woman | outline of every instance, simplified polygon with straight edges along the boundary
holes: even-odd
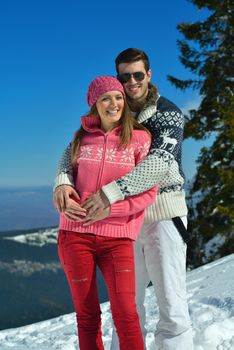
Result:
[[[147,154],[151,143],[149,132],[132,118],[126,102],[123,87],[116,78],[108,76],[101,76],[92,81],[88,89],[87,100],[91,109],[89,114],[81,118],[81,127],[74,137],[72,144],[72,160],[76,181],[76,189],[79,194],[80,212],[80,220],[68,220],[65,215],[61,214],[60,219],[58,245],[59,256],[69,283],[77,317],[79,344],[81,350],[99,350],[104,349],[101,335],[101,313],[97,290],[95,270],[97,264],[103,275],[108,291],[113,319],[118,333],[121,350],[137,349],[143,350],[144,346],[135,303],[135,281],[134,270],[133,243],[136,239],[143,221],[144,213],[144,208],[152,204],[155,198],[157,187],[144,193],[116,203],[112,205],[100,214],[99,221],[88,225],[84,223],[82,218],[86,214],[81,205],[91,193],[96,192],[99,188],[113,180],[131,171]]]

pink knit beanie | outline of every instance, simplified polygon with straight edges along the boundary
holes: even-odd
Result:
[[[95,102],[96,104],[96,102],[101,95],[109,91],[117,91],[121,92],[124,97],[125,95],[124,90],[122,85],[115,77],[109,76],[99,76],[93,80],[89,86],[87,94],[87,100],[89,107],[92,107]]]

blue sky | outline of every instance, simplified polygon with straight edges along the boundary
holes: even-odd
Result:
[[[136,47],[144,50],[149,56],[153,73],[152,82],[157,85],[161,94],[171,100],[184,110],[198,104],[199,98],[197,91],[180,92],[167,81],[167,73],[180,78],[189,78],[190,74],[179,61],[179,52],[175,41],[181,37],[175,26],[182,22],[191,22],[204,19],[208,13],[199,10],[187,0],[148,1],[144,2],[120,0],[115,3],[107,0],[97,2],[73,0],[7,0],[0,3],[0,46],[1,50],[0,61],[0,111],[1,125],[0,140],[1,158],[0,187],[33,186],[52,185],[59,156],[79,126],[80,116],[87,112],[86,93],[90,81],[98,75],[107,74],[115,75],[114,60],[118,53],[128,47]],[[195,171],[195,161],[202,143],[189,140],[184,143],[183,165],[187,178],[191,178]]]

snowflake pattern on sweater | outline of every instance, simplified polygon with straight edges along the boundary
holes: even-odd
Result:
[[[131,146],[126,146],[122,153],[118,152],[118,146],[114,147],[108,148],[105,151],[105,162],[110,163],[116,165],[116,164],[120,165],[135,165],[135,149]],[[80,147],[80,150],[78,159],[78,163],[83,160],[89,160],[95,162],[99,162],[103,155],[104,147],[95,147],[91,145],[85,145]],[[138,146],[138,152],[139,150],[138,159],[139,163],[143,159],[144,159],[148,152],[150,146],[150,142],[148,141],[142,145]]]
[[[159,220],[171,218],[175,216],[180,216],[187,215],[187,207],[185,202],[184,185],[185,178],[182,168],[182,147],[184,120],[184,116],[177,106],[164,97],[158,95],[152,83],[153,89],[150,90],[149,97],[142,110],[137,117],[137,120],[145,126],[152,133],[152,142],[150,151],[147,157],[135,168],[131,172],[117,180],[101,188],[108,198],[111,204],[126,197],[135,195],[144,192],[159,183],[159,189],[157,198],[154,207],[146,209],[152,214],[150,220]],[[70,145],[63,155],[55,182],[55,187],[67,183],[73,185],[68,158],[70,151]]]
[[[118,186],[124,197],[130,195],[134,195],[145,191],[158,183],[160,184],[159,193],[175,191],[182,191],[184,184],[184,176],[181,165],[181,150],[183,135],[184,118],[180,110],[171,102],[164,97],[160,97],[157,104],[157,109],[153,110],[153,114],[149,115],[147,107],[138,117],[138,120],[148,129],[149,129],[152,135],[152,142],[149,154],[142,163],[129,174],[116,181],[116,185]]]
[[[122,193],[122,199],[126,196],[138,194],[145,191],[158,183],[160,184],[159,193],[182,190],[184,185],[184,176],[181,165],[181,150],[183,135],[184,117],[180,110],[171,102],[164,97],[160,97],[157,102],[157,107],[152,109],[151,105],[147,107],[139,114],[138,119],[152,134],[152,142],[149,154],[133,171],[121,178],[115,181],[119,189]],[[63,154],[59,163],[57,175],[59,177],[61,173],[65,173],[72,174],[71,155],[71,146],[69,145]],[[94,157],[92,153],[90,148],[81,150],[88,157]],[[109,150],[108,157],[114,159],[114,150]],[[98,154],[94,155],[100,159],[103,149],[98,149]],[[125,153],[125,161],[129,158],[128,154],[131,150],[127,149]],[[174,162],[178,165],[171,167]],[[58,180],[56,185],[61,184]],[[147,149],[147,144],[144,148]]]

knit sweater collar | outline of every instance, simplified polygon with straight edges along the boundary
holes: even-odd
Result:
[[[149,93],[147,97],[146,101],[142,109],[137,118],[138,122],[142,123],[144,121],[148,119],[157,112],[157,103],[160,96],[157,88],[154,84],[150,83],[149,84]]]
[[[90,133],[93,133],[99,131],[103,133],[103,134],[107,133],[101,128],[101,121],[99,116],[91,115],[93,116],[82,116],[81,119],[81,124],[84,130]],[[110,131],[108,131],[108,133],[114,131],[119,131],[121,127],[119,126],[116,127]]]
[[[101,122],[99,117],[94,115],[90,116],[82,116],[81,119],[81,124],[85,131],[90,132],[94,132],[101,129]]]

